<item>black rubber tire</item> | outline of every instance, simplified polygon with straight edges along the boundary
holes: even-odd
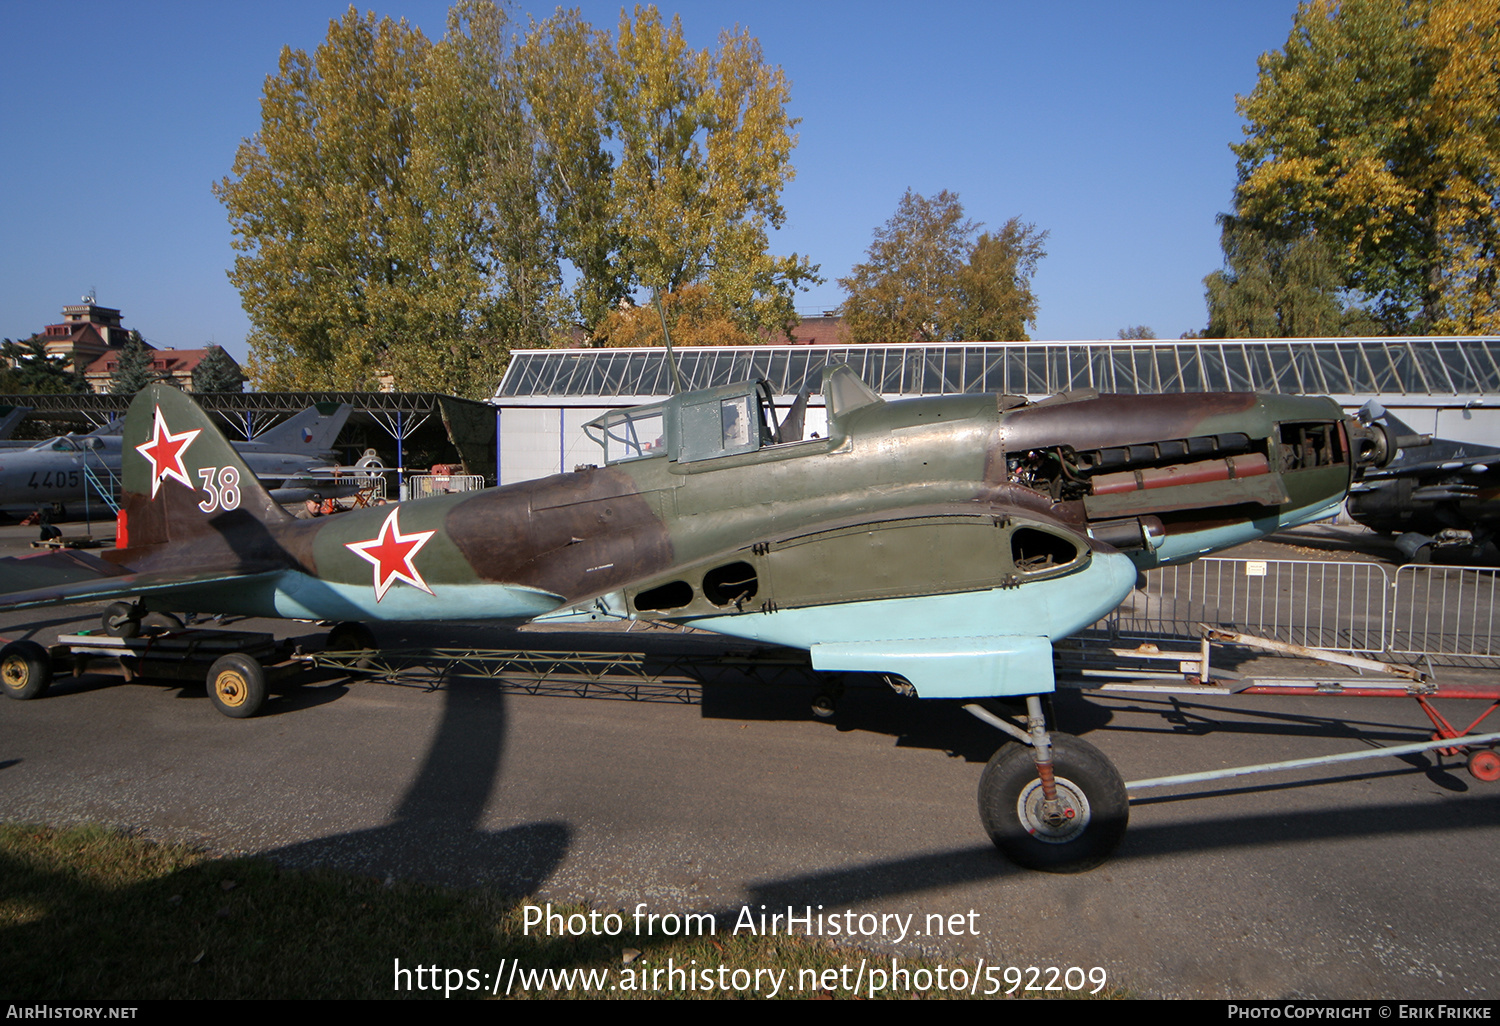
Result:
[[[1128,797],[1123,780],[1111,762],[1097,748],[1071,734],[1052,733],[1054,774],[1059,798],[1074,815],[1061,827],[1048,826],[1040,817],[1041,786],[1031,748],[1018,743],[1007,744],[994,754],[982,775],[979,787],[979,807],[982,821],[994,844],[1013,862],[1027,868],[1062,873],[1086,871],[1106,861],[1122,839],[1128,823]]]
[[[108,607],[102,617],[101,624],[106,634],[112,637],[126,639],[140,636],[141,622],[136,606],[132,603],[122,601],[113,603]]]
[[[50,655],[43,646],[33,641],[22,640],[8,643],[0,651],[0,688],[8,697],[19,700],[28,700],[41,696],[50,685],[52,674]]]
[[[267,693],[264,670],[257,660],[243,653],[232,653],[215,660],[206,678],[208,695],[217,710],[229,718],[248,718],[259,712],[265,701]]]
[[[339,623],[330,630],[325,643],[325,652],[349,652],[377,648],[376,640],[371,630],[364,623],[356,621],[347,621]]]
[[[328,653],[355,652],[378,648],[374,634],[364,623],[356,621],[344,621],[334,626],[328,634],[324,651]],[[372,665],[370,660],[358,660],[353,665],[360,669],[367,669]]]
[[[156,611],[145,614],[141,621],[142,627],[158,629],[170,633],[180,632],[186,628],[181,618],[172,613]]]

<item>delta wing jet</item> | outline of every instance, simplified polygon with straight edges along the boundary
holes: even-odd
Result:
[[[800,410],[777,425],[769,388],[758,382],[680,394],[659,404],[610,412],[589,425],[603,449],[600,466],[480,492],[440,496],[304,522],[286,515],[192,400],[173,388],[152,387],[134,400],[125,429],[124,492],[116,549],[103,554],[57,553],[0,562],[0,609],[130,597],[134,615],[161,610],[349,621],[616,616],[691,622],[699,628],[808,650],[817,670],[883,672],[921,698],[1024,697],[1030,711],[1026,744],[1007,744],[990,762],[979,789],[982,819],[999,848],[1025,866],[1072,869],[1102,862],[1124,832],[1128,803],[1119,773],[1093,745],[1047,727],[1040,698],[1054,689],[1051,643],[1105,617],[1135,587],[1140,570],[1186,560],[1336,512],[1362,465],[1382,461],[1390,448],[1382,431],[1346,417],[1331,400],[1255,394],[1065,395],[1037,403],[1002,395],[965,395],[886,402],[842,366],[824,374],[827,437],[799,437]]]

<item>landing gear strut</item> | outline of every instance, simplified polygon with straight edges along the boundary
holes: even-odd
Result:
[[[1025,743],[1008,743],[993,755],[979,784],[979,814],[994,844],[1012,861],[1024,867],[1055,872],[1076,872],[1090,869],[1106,861],[1124,835],[1128,820],[1128,798],[1123,780],[1108,759],[1094,746],[1072,735],[1047,730],[1040,697],[1028,695],[1028,733],[1019,730],[976,706],[967,707],[986,721],[1001,727]]]

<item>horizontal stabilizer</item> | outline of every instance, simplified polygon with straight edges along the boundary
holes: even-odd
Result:
[[[0,609],[8,610],[127,598],[194,585],[203,585],[232,581],[241,585],[276,576],[283,568],[243,568],[211,570],[131,573],[90,554],[60,551],[34,556],[0,559]]]

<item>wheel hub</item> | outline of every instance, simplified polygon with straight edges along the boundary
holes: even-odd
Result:
[[[224,672],[219,675],[215,682],[215,690],[222,703],[228,706],[239,706],[244,702],[247,692],[243,678],[239,674],[232,672]]]
[[[1063,844],[1075,839],[1084,832],[1090,820],[1090,806],[1084,792],[1070,780],[1059,776],[1055,778],[1057,799],[1049,802],[1045,797],[1041,780],[1032,780],[1021,792],[1017,800],[1017,812],[1019,820],[1031,836],[1046,843]]]

